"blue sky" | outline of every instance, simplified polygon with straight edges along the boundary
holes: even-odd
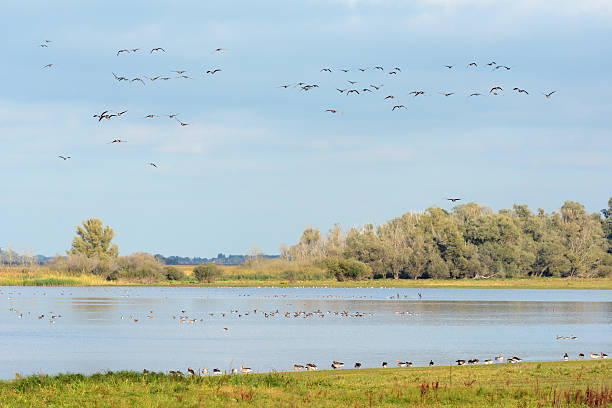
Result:
[[[1,246],[47,254],[68,250],[75,226],[87,217],[98,217],[115,229],[122,254],[138,251],[193,256],[212,256],[218,253],[243,253],[255,245],[268,253],[277,253],[280,243],[294,243],[306,226],[318,226],[324,231],[338,221],[346,227],[384,221],[408,211],[421,211],[432,205],[450,208],[443,198],[455,195],[499,210],[520,203],[553,212],[567,199],[582,202],[591,213],[603,208],[612,192],[612,102],[612,55],[607,44],[612,36],[612,3],[601,0],[543,2],[475,0],[313,0],[307,1],[151,2],[121,2],[37,1],[4,3],[0,31],[4,44],[0,73],[4,79],[0,96]],[[166,75],[174,78],[166,82],[127,83],[115,81],[111,72],[128,77]],[[357,81],[355,89],[383,84],[378,92],[342,95],[334,88],[350,88],[348,81]],[[129,110],[124,116],[98,123],[91,115],[107,110]],[[299,82],[319,84],[319,88],[308,91],[277,86]],[[144,119],[145,114],[177,114],[188,127],[166,117]],[[195,79],[177,79],[171,70],[184,70]],[[485,64],[492,61],[512,67],[493,71]],[[121,48],[141,48],[137,53],[116,55]],[[494,85],[504,88],[501,96],[487,93]],[[514,86],[528,90],[530,96],[514,94]],[[427,94],[414,98],[408,93],[423,89]],[[128,140],[126,144],[106,144],[116,138]],[[151,54],[153,47],[162,47],[168,52]],[[213,76],[203,74],[213,68],[223,69]],[[405,104],[406,109],[390,111],[394,104]],[[471,60],[479,63],[477,70],[466,67]],[[398,74],[388,75],[394,66],[402,69]],[[557,90],[549,100],[541,93]],[[336,109],[343,114],[326,113],[324,109]],[[49,48],[38,47],[48,38]],[[438,92],[456,92],[447,98]],[[469,98],[474,91],[486,95]],[[333,73],[319,72],[329,66]]]

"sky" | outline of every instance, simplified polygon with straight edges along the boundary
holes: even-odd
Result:
[[[294,244],[306,226],[319,227],[324,234],[336,221],[346,228],[370,223],[379,224],[409,211],[423,211],[432,206],[453,209],[445,199],[452,196],[500,210],[517,203],[553,212],[567,200],[581,201],[589,212],[599,212],[612,194],[612,55],[608,44],[612,34],[612,3],[606,0],[559,1],[501,0],[349,0],[174,2],[67,1],[32,1],[3,3],[0,105],[0,247],[48,255],[68,251],[77,224],[90,217],[100,218],[116,231],[121,254],[140,251],[170,255],[211,257],[219,253],[245,253],[255,246],[265,253],[277,253],[280,243]],[[92,116],[107,110],[129,112],[102,122]],[[130,78],[141,77],[146,83],[116,81],[112,73]],[[280,87],[301,82],[320,86],[306,91],[297,86]],[[172,71],[185,70],[190,79],[179,78]],[[115,54],[124,48],[139,48],[138,52]],[[487,62],[512,67],[492,70]],[[172,78],[166,81],[145,79],[160,75]],[[514,86],[529,91],[529,95],[513,92]],[[504,90],[495,95],[488,91],[497,85]],[[426,93],[417,97],[408,94],[417,89]],[[186,126],[164,115],[175,114]],[[204,72],[219,68],[215,76]],[[114,138],[128,142],[109,144]],[[166,52],[149,52],[161,46]],[[556,91],[549,99],[541,94]]]

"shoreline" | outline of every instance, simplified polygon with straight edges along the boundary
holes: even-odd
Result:
[[[9,273],[0,273],[0,286],[11,287],[29,286],[52,287],[76,286],[91,287],[97,286],[114,287],[132,286],[149,287],[250,287],[283,288],[378,288],[401,289],[425,289],[429,288],[452,289],[543,289],[612,290],[612,278],[548,278],[477,280],[471,279],[449,280],[408,280],[378,279],[363,281],[349,281],[339,282],[335,280],[316,280],[290,281],[275,279],[260,280],[254,279],[222,280],[210,283],[190,281],[140,282],[122,281],[107,281],[94,275],[69,276],[53,274],[21,274],[13,272]]]
[[[386,372],[395,370],[402,371],[406,370],[417,373],[423,370],[443,370],[463,369],[469,367],[488,367],[489,369],[516,366],[530,367],[536,365],[548,365],[595,364],[600,362],[606,365],[612,363],[612,358],[607,357],[590,358],[586,355],[584,359],[560,360],[537,360],[510,362],[506,360],[489,363],[482,361],[477,363],[449,364],[421,365],[399,366],[395,360],[388,360],[389,367],[353,367],[348,363],[337,369],[330,368],[330,364],[323,368],[317,367],[309,371],[304,367],[298,370],[249,371],[248,373],[240,373],[240,366],[214,373],[212,368],[204,367],[194,368],[196,374],[190,374],[187,367],[182,370],[155,371],[146,369],[139,371],[129,369],[115,370],[103,370],[90,373],[68,372],[63,372],[52,374],[47,374],[43,372],[30,374],[16,373],[14,378],[0,378],[0,385],[29,378],[73,376],[91,377],[116,373],[129,373],[135,375],[159,375],[171,378],[221,378],[225,376],[284,374],[297,375],[305,373],[328,373],[370,373]],[[203,374],[202,369],[209,369]],[[237,372],[231,372],[234,368]]]

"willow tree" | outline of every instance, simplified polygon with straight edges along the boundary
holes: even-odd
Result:
[[[70,252],[73,254],[83,254],[89,258],[98,258],[104,260],[118,257],[118,245],[110,243],[116,235],[112,228],[108,226],[104,226],[102,220],[95,218],[91,218],[82,222],[82,225],[76,227],[76,235],[72,242],[72,247]]]

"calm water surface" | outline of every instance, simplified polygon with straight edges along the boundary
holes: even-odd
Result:
[[[98,287],[0,287],[0,378],[12,378],[16,374],[75,372],[90,373],[108,370],[184,370],[188,367],[229,370],[243,363],[256,371],[289,370],[295,364],[315,363],[321,368],[328,368],[332,360],[340,360],[351,366],[358,361],[365,367],[379,367],[382,362],[411,361],[416,365],[426,365],[431,358],[436,364],[449,364],[457,359],[491,358],[500,353],[519,356],[526,361],[560,360],[566,351],[574,360],[578,353],[603,352],[612,355],[612,291],[580,290],[402,289],[224,288]],[[577,340],[555,340],[556,335],[577,336]]]

